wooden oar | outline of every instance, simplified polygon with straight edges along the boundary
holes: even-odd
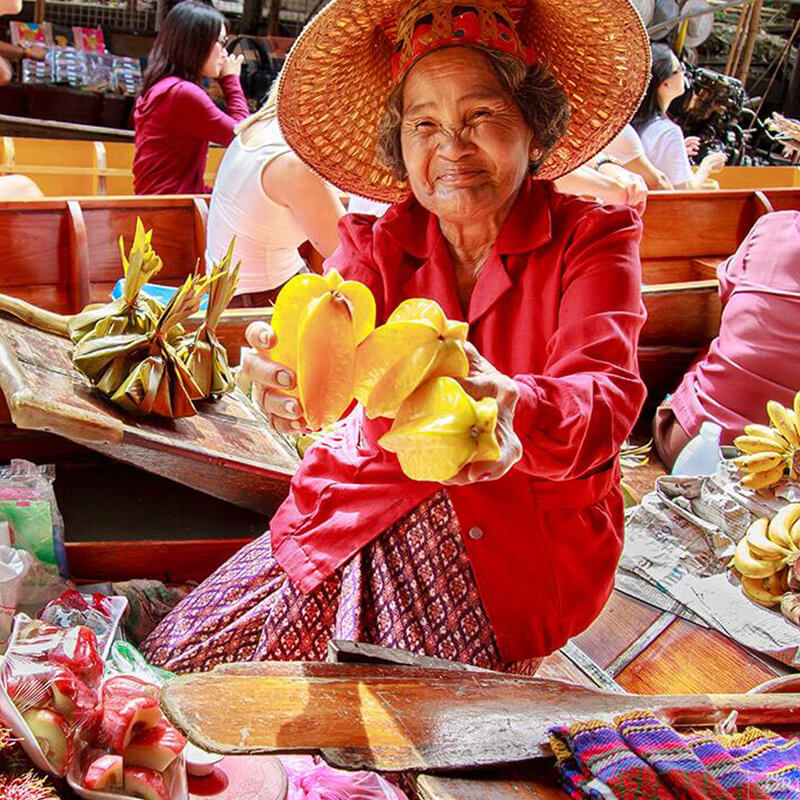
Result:
[[[592,719],[611,720],[615,715],[637,709],[651,709],[672,725],[709,725],[722,721],[735,709],[741,725],[774,725],[800,722],[800,695],[717,695],[649,696],[606,693],[551,680],[532,679],[494,673],[450,671],[430,668],[296,662],[224,665],[209,673],[181,676],[169,682],[162,690],[162,704],[168,716],[198,745],[213,752],[230,753],[321,752],[331,764],[345,768],[387,771],[459,769],[519,761],[549,755],[547,730],[554,725]]]

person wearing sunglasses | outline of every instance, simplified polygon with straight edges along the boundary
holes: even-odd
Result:
[[[227,34],[224,16],[211,6],[195,0],[186,0],[174,6],[166,17],[154,44],[144,76],[142,93],[136,102],[134,117],[135,130],[134,189],[136,194],[198,194],[211,192],[204,180],[208,148],[210,142],[227,146],[233,139],[235,125],[249,115],[249,109],[239,81],[242,57],[228,54],[225,49]],[[199,84],[203,78],[217,79],[224,93],[226,110],[219,109]]]
[[[683,66],[667,44],[652,44],[651,80],[646,94],[632,121],[632,126],[640,136],[645,155],[654,166],[664,174],[675,190],[695,190],[720,188],[710,175],[723,169],[727,155],[717,152],[708,154],[701,162],[696,171],[692,169],[687,148],[687,142],[680,127],[668,117],[668,109],[671,103],[686,91],[686,81]]]

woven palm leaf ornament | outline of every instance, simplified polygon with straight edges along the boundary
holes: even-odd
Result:
[[[225,351],[216,334],[216,328],[237,287],[240,265],[232,266],[234,241],[219,263],[214,264],[210,275],[198,274],[200,264],[165,306],[141,290],[162,267],[162,261],[152,248],[152,230],[146,231],[138,218],[134,239],[128,254],[120,236],[120,248],[125,279],[122,296],[108,303],[88,307],[73,316],[55,314],[14,297],[0,294],[0,311],[11,314],[30,326],[70,339],[75,343],[72,355],[73,364],[88,378],[97,390],[124,410],[138,414],[152,414],[170,418],[186,417],[197,413],[196,402],[232,391],[235,382]],[[199,311],[202,299],[208,291],[209,299],[205,320],[196,333],[187,334],[183,323]]]
[[[234,239],[232,239],[227,251],[218,263],[214,263],[210,275],[209,296],[205,320],[195,333],[185,337],[178,349],[179,356],[185,363],[199,389],[204,397],[217,397],[232,390],[235,383],[234,375],[228,363],[227,352],[217,336],[216,331],[221,315],[232,299],[237,288],[241,261],[232,267]]]
[[[156,300],[141,293],[141,289],[162,268],[162,261],[152,249],[152,230],[145,231],[141,218],[137,218],[135,236],[127,258],[124,249],[124,239],[120,237],[119,244],[125,279],[122,297],[109,303],[93,308],[88,308],[72,317],[68,325],[69,336],[77,343],[88,337],[98,337],[112,335],[150,333],[157,323],[163,307]]]
[[[164,308],[154,328],[149,333],[113,335],[86,338],[77,345],[73,353],[73,362],[92,382],[104,394],[120,407],[130,412],[175,418],[191,416],[197,412],[193,402],[204,398],[191,372],[179,355],[177,349],[170,341],[170,332],[198,310],[203,296],[214,278],[203,275],[190,276]]]

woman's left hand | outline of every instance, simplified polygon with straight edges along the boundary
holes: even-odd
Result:
[[[496,399],[498,406],[498,415],[495,433],[500,447],[500,458],[493,462],[475,462],[467,465],[453,478],[444,485],[464,485],[480,481],[498,479],[507,473],[522,457],[522,445],[513,428],[514,413],[520,396],[520,390],[515,381],[500,372],[487,360],[483,357],[471,343],[467,342],[464,347],[471,367],[468,376],[457,380],[473,399],[492,397]]]

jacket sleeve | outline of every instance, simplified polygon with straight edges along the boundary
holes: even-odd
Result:
[[[541,375],[522,374],[514,376],[522,392],[515,414],[515,429],[523,445],[523,457],[517,468],[536,477],[555,481],[580,477],[598,468],[614,457],[630,432],[643,405],[646,393],[637,368],[637,341],[646,316],[641,299],[641,268],[638,250],[642,227],[638,214],[623,206],[605,206],[592,209],[579,221],[564,254],[562,266],[562,288],[557,329],[547,344],[546,364]]]
[[[177,86],[174,93],[171,114],[171,126],[176,134],[195,137],[218,144],[227,146],[233,139],[235,125],[247,116],[248,108],[237,76],[225,76],[219,80],[225,94],[228,113],[220,110],[202,88],[186,81]]]
[[[344,279],[360,281],[372,291],[376,302],[376,315],[379,324],[384,319],[384,283],[381,273],[375,264],[373,241],[373,227],[377,220],[372,215],[347,214],[340,219],[338,226],[340,243],[336,250],[324,263],[325,271],[333,268],[337,269]]]

